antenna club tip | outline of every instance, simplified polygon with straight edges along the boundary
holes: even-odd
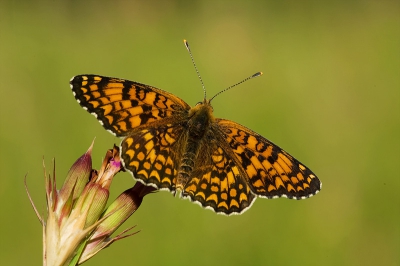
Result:
[[[251,76],[251,78],[258,77],[264,74],[262,73],[264,72],[259,72],[255,73],[255,74]]]
[[[184,44],[188,51],[190,52],[190,48],[188,43],[186,39],[182,40],[184,41]]]
[[[263,72],[259,72],[260,76],[263,75]]]

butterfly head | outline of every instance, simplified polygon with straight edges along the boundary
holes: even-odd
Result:
[[[213,108],[210,103],[210,100],[205,99],[201,102],[198,102],[195,106],[191,108],[189,112],[189,116],[192,121],[198,121],[206,124],[210,122],[213,122],[214,119],[213,114]]]

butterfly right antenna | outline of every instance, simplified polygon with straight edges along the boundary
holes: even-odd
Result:
[[[223,90],[214,95],[209,101],[210,102],[217,96],[222,93],[238,85],[243,83],[244,82],[256,77],[258,77],[264,74],[262,72],[258,72],[256,73],[251,76],[250,76],[243,80]]]
[[[185,39],[184,41],[185,47],[186,47],[188,51],[192,62],[194,66],[195,70],[202,85],[203,90],[204,94],[204,100],[206,100],[206,90],[203,82],[199,72],[196,65],[190,49],[188,42]]]

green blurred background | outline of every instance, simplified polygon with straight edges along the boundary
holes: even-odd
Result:
[[[192,105],[202,100],[202,89],[182,40],[188,39],[209,96],[258,71],[264,71],[263,77],[252,80],[216,98],[213,102],[215,116],[230,119],[245,125],[278,144],[312,169],[321,179],[324,187],[318,196],[303,201],[258,199],[250,210],[240,216],[229,217],[221,216],[163,192],[146,197],[141,207],[122,228],[137,224],[140,234],[116,243],[93,258],[85,265],[400,265],[399,169],[400,103],[400,5],[398,1],[265,1],[261,2],[241,1],[0,1],[0,89],[1,93],[0,170],[1,232],[0,265],[40,265],[42,253],[41,227],[29,203],[23,184],[25,173],[31,194],[40,212],[45,213],[42,157],[50,171],[53,156],[57,161],[57,175],[60,185],[72,163],[85,152],[96,136],[93,154],[94,167],[98,169],[106,150],[120,141],[104,130],[97,121],[77,104],[69,88],[69,79],[74,75],[92,73],[129,79],[164,89],[177,95]],[[124,173],[118,175],[112,186],[111,200],[135,183],[130,175]]]

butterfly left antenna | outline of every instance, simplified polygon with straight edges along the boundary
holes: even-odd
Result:
[[[206,99],[206,90],[203,82],[199,72],[196,65],[190,49],[188,42],[185,39],[184,41],[185,47],[186,47],[188,51],[192,62],[194,66],[194,67],[199,79],[200,79],[202,86],[204,94],[204,99]]]

